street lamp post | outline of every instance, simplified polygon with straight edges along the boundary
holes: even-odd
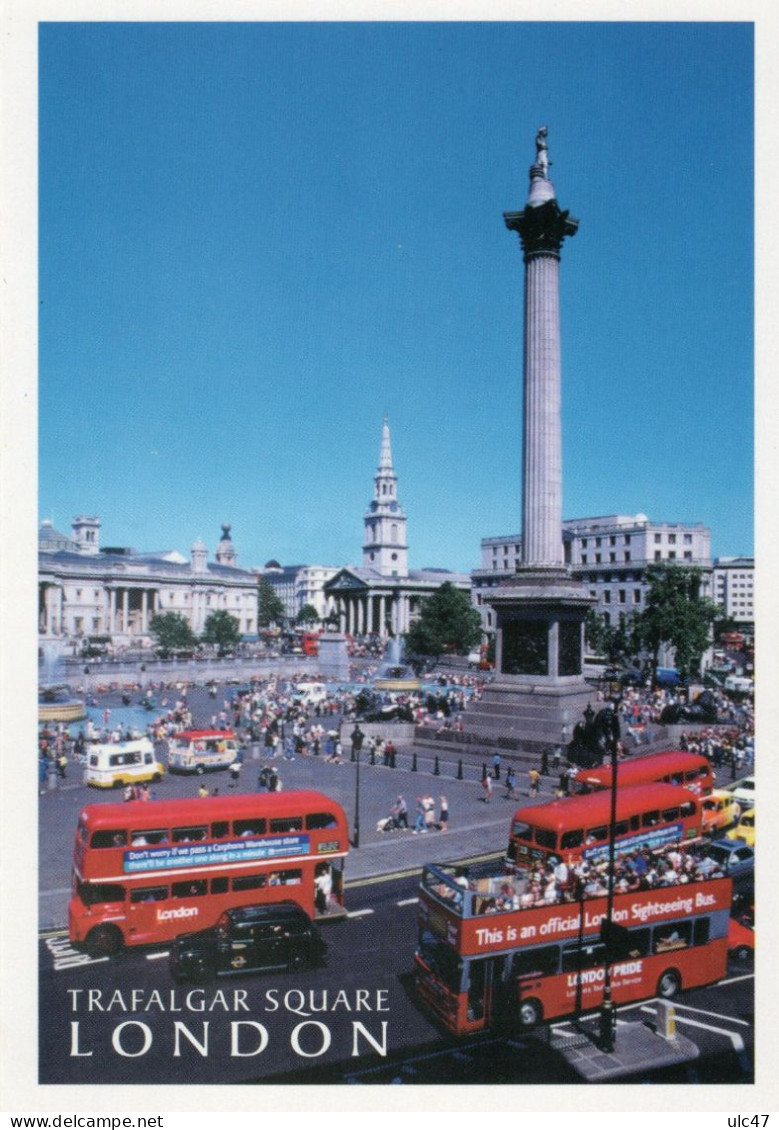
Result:
[[[355,750],[356,760],[356,774],[354,815],[353,838],[353,848],[358,849],[360,845],[360,816],[359,812],[360,794],[360,772],[361,752],[360,748]]]
[[[600,1013],[600,1046],[604,1052],[610,1053],[614,1051],[616,1024],[616,1007],[612,999],[611,984],[611,957],[615,872],[615,834],[617,813],[618,733],[616,725],[609,736],[609,747],[612,773],[608,855],[606,929],[606,956],[604,982],[604,993]]]

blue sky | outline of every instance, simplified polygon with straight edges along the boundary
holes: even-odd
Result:
[[[389,414],[400,498],[409,517],[410,566],[477,567],[480,538],[519,531],[523,265],[517,237],[504,228],[502,213],[523,208],[538,125],[548,124],[552,177],[560,204],[580,220],[579,233],[563,247],[562,272],[564,517],[644,512],[656,521],[701,521],[711,527],[714,555],[752,553],[753,92],[751,24],[696,23],[59,24],[40,26],[40,515],[65,532],[76,513],[100,514],[103,544],[186,551],[199,535],[213,553],[223,520],[231,522],[240,563],[360,563],[364,510],[370,500],[385,410]]]

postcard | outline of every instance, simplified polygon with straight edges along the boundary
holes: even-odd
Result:
[[[71,4],[3,19],[17,52],[8,85],[6,202],[15,222],[6,422],[4,759],[6,998],[25,1022],[5,1085],[7,1110],[202,1110],[203,1097],[223,1111],[375,1108],[374,1085],[391,1084],[391,1109],[413,1110],[427,1094],[443,1109],[593,1109],[747,1109],[770,1103],[771,1027],[754,1019],[770,988],[755,956],[755,679],[773,668],[755,625],[770,599],[754,581],[755,70],[769,16],[704,10],[620,23],[612,12],[464,12],[269,11],[254,5],[100,7]],[[757,438],[764,441],[774,403],[761,398]]]

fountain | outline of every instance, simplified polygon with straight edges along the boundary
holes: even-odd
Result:
[[[400,637],[392,637],[389,641],[377,675],[373,681],[374,689],[399,692],[420,690],[422,683],[416,675],[412,667],[403,662],[403,643]]]
[[[40,645],[43,661],[39,677],[38,714],[40,723],[78,721],[86,716],[84,701],[71,697],[69,686],[57,679],[60,662],[60,644],[54,640],[45,640]]]

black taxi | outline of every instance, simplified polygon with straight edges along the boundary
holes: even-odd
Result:
[[[322,964],[328,948],[318,929],[303,909],[293,902],[281,902],[267,905],[254,905],[231,908],[223,913],[214,927],[201,931],[180,936],[172,943],[169,960],[172,976],[178,983],[189,982],[202,983],[220,975],[238,974],[256,971],[295,970]]]

